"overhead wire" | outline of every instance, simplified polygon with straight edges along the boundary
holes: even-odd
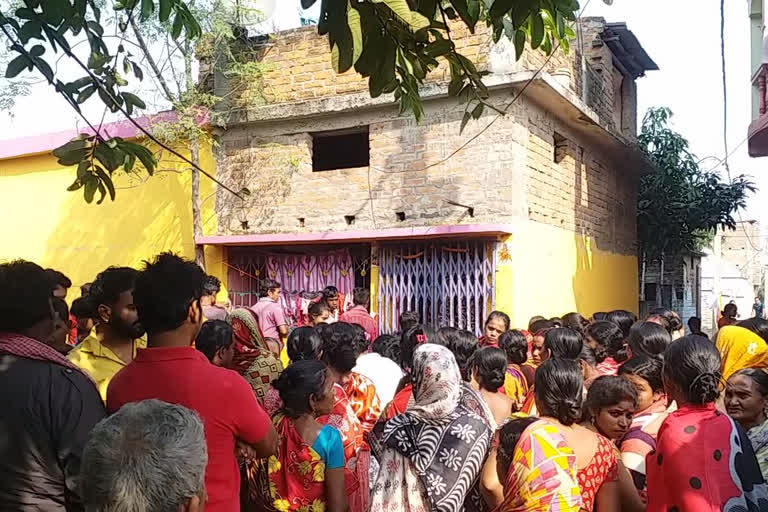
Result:
[[[368,189],[372,223],[376,229],[371,181],[371,168],[375,169],[380,172],[388,174],[394,174],[408,172],[421,172],[440,165],[448,161],[485,133],[494,123],[506,113],[523,94],[533,81],[535,81],[549,63],[555,54],[562,47],[559,40],[555,46],[542,64],[527,81],[499,113],[480,130],[445,157],[437,161],[418,169],[407,169],[394,171],[377,167],[369,164],[367,170]],[[578,14],[576,24],[580,21],[591,0],[587,0]],[[580,40],[580,51],[583,52],[583,41]]]
[[[728,108],[727,97],[727,77],[725,51],[725,0],[720,0],[720,49],[723,101],[723,137],[724,157],[721,162],[725,168],[729,182],[733,183],[728,160],[732,153],[728,148],[727,119]],[[740,225],[749,244],[755,252],[761,253],[764,249],[756,247],[745,227],[740,210],[735,211],[738,216]],[[736,148],[740,147],[748,139],[744,139]],[[719,167],[719,163],[715,168]]]

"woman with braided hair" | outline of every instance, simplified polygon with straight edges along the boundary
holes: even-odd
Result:
[[[768,512],[768,492],[751,444],[745,432],[727,415],[715,409],[715,401],[720,394],[721,364],[719,351],[709,340],[700,336],[688,335],[669,345],[664,354],[663,379],[668,398],[677,402],[678,410],[668,415],[658,432],[657,449],[646,456],[646,467],[648,494],[647,512],[675,511],[682,512],[719,511],[728,512],[745,511]]]

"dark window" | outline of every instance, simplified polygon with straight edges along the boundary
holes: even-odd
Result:
[[[554,148],[553,159],[555,163],[559,163],[563,161],[568,153],[569,142],[567,138],[557,132],[554,132]]]
[[[313,171],[323,171],[349,168],[364,167],[369,165],[370,150],[369,143],[369,133],[368,126],[356,128],[313,133]]]

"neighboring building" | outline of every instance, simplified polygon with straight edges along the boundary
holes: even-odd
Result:
[[[353,72],[336,76],[331,67],[327,40],[310,27],[283,32],[256,48],[266,65],[263,87],[266,104],[235,110],[219,140],[218,177],[233,189],[249,188],[251,195],[242,202],[219,190],[216,197],[216,233],[198,238],[197,243],[226,248],[229,292],[234,304],[253,303],[259,278],[269,275],[282,282],[288,305],[307,303],[300,293],[333,284],[347,294],[354,285],[369,286],[383,333],[397,329],[396,314],[407,309],[420,311],[424,321],[479,330],[486,314],[494,308],[510,312],[515,326],[525,326],[532,315],[559,315],[575,309],[585,314],[618,308],[637,311],[636,196],[639,177],[651,168],[635,145],[637,118],[636,79],[656,67],[625,24],[590,18],[583,20],[583,53],[574,41],[570,55],[559,52],[548,60],[542,52],[526,51],[519,62],[509,41],[494,45],[483,26],[473,35],[458,27],[452,31],[459,49],[485,71],[492,104],[504,105],[528,83],[518,101],[483,134],[477,135],[497,115],[489,110],[460,133],[463,106],[447,95],[447,69],[434,70],[423,91],[425,116],[418,124],[410,114],[400,115],[391,97],[369,98],[367,81]],[[216,73],[213,88],[226,91],[226,82]]]
[[[65,189],[75,180],[76,167],[61,167],[51,151],[79,134],[78,130],[67,132],[51,133],[0,142],[0,200],[4,214],[0,227],[0,262],[21,258],[60,270],[72,279],[73,286],[67,298],[71,300],[79,295],[79,286],[94,279],[97,273],[112,265],[139,266],[143,260],[148,259],[162,251],[172,251],[190,258],[194,257],[194,245],[191,206],[190,174],[179,159],[158,154],[161,158],[154,176],[150,178],[137,168],[137,174],[114,173],[117,196],[113,203],[108,197],[101,205],[85,203],[82,191],[69,192]],[[104,124],[103,132],[128,139],[136,137],[136,129],[127,122]],[[209,272],[219,276],[226,275],[219,248],[206,248]],[[202,205],[206,232],[215,230],[215,221],[210,200]],[[201,148],[201,165],[208,170],[214,167],[209,146]],[[201,192],[203,199],[211,194],[213,187],[210,180],[201,179]],[[137,121],[148,125],[155,121],[168,121],[172,114],[164,113],[149,120],[141,118]]]
[[[645,270],[641,272],[641,281],[644,277],[644,294],[640,303],[640,316],[644,316],[655,308],[664,307],[679,312],[685,325],[690,317],[695,316],[700,317],[702,313],[701,304],[701,264],[703,253],[695,252],[690,253],[672,258],[665,262],[663,280],[660,279],[661,267],[659,262],[647,264]]]
[[[761,224],[755,220],[737,221],[737,228],[733,230],[719,230],[717,235],[721,237],[721,255],[723,259],[729,261],[753,287],[753,291],[756,295],[763,285],[764,269],[762,253],[765,249],[765,239],[761,232]]]
[[[755,294],[753,286],[742,274],[742,272],[736,265],[722,257],[715,256],[710,249],[705,249],[705,256],[701,262],[701,296],[702,330],[711,335],[717,331],[717,321],[724,306],[732,301],[737,305],[740,320],[751,317]]]
[[[768,40],[764,38],[765,16],[763,0],[749,0],[752,81],[751,122],[748,129],[748,145],[749,155],[753,157],[768,156]]]

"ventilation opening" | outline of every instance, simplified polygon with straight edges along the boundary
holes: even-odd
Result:
[[[559,163],[563,161],[567,155],[568,149],[568,139],[562,135],[557,132],[554,132],[554,149],[553,158],[555,163]]]
[[[406,216],[405,212],[399,211],[401,212],[396,212],[396,217],[398,221],[402,222],[405,220]]]
[[[353,225],[355,222],[355,216],[353,215],[346,215],[344,217],[347,225]]]
[[[324,171],[368,166],[370,158],[369,131],[368,126],[347,129],[312,133],[313,151],[313,171]]]
[[[245,230],[249,229],[249,222],[246,220],[242,220],[241,223],[241,228]]]
[[[299,227],[305,227],[305,218],[299,218],[297,219],[298,221]]]

